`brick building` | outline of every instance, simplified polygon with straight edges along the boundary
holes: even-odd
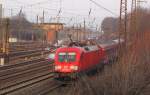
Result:
[[[63,23],[42,23],[44,24],[37,25],[35,26],[44,30],[44,34],[46,41],[53,43],[57,41],[58,37],[58,32],[62,31],[64,26],[63,27]]]

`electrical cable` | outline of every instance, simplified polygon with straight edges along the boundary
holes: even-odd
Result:
[[[117,16],[117,14],[116,14],[110,10],[101,5],[95,1],[93,0],[88,0],[90,1],[96,5],[101,8],[114,15]]]

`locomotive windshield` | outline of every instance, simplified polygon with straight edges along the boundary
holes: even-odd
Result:
[[[76,59],[76,53],[72,52],[68,52],[70,53],[59,53],[58,60],[61,62],[74,62]]]

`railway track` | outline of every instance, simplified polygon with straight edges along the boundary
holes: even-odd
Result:
[[[34,63],[44,60],[43,58],[39,58],[39,59],[30,60],[30,61],[23,62],[12,64],[5,65],[0,67],[0,71],[10,69],[19,67],[31,64],[31,62]]]
[[[42,61],[32,64],[30,64],[30,61],[28,64],[24,65],[17,64],[19,65],[18,67],[16,63],[16,65],[10,66],[9,65],[6,69],[6,65],[5,67],[0,67],[4,69],[2,70],[0,70],[0,95],[3,95],[10,94],[19,90],[35,84],[37,84],[46,80],[53,78],[53,76],[52,63],[51,65],[46,61]],[[14,68],[9,68],[12,67]],[[15,66],[17,67],[14,67]]]
[[[53,72],[53,65],[49,63],[53,63],[51,62],[49,62],[42,57],[35,59],[22,62],[19,60],[26,58],[34,57],[48,54],[49,52],[50,51],[43,50],[43,45],[41,50],[41,46],[37,47],[36,45],[31,48],[36,47],[36,51],[35,49],[31,49],[31,50],[26,46],[22,44],[21,45],[17,44],[19,45],[14,44],[13,46],[12,44],[11,50],[13,47],[17,47],[18,48],[14,51],[11,51],[9,54],[9,61],[10,59],[12,64],[7,64],[3,66],[0,66],[0,95],[19,95],[24,92],[25,94],[23,95],[39,95],[37,94],[44,95],[52,91],[53,90],[62,86],[62,84],[57,82],[53,80],[54,75]],[[1,54],[0,52],[0,56],[3,56],[2,52]],[[36,90],[31,90],[31,88],[34,89]],[[17,59],[19,61],[16,61]],[[14,63],[12,62],[15,62],[15,65]],[[16,62],[20,62],[18,63],[16,63]],[[12,60],[16,60],[14,61]],[[20,48],[21,47],[23,48]],[[19,48],[21,49],[18,49]]]
[[[45,65],[50,64],[46,61],[42,61],[42,59],[40,62],[28,64],[25,65],[22,63],[24,65],[20,66],[17,67],[4,70],[0,70],[0,80],[5,77],[8,77],[8,78],[13,76],[14,73],[16,73],[22,74],[23,72],[27,72],[27,70],[29,70],[33,68],[37,68],[41,66],[43,66],[43,63]],[[48,64],[45,64],[46,63]],[[18,65],[19,65],[19,64],[18,63]],[[15,74],[15,75],[16,75],[17,74]],[[8,75],[9,76],[7,76],[7,75]]]
[[[48,51],[38,51],[34,52],[30,52],[23,54],[23,53],[16,56],[14,56],[10,57],[10,61],[11,60],[24,59],[37,56],[45,55],[51,52]]]
[[[19,60],[17,62],[24,60],[29,60],[27,59],[33,58],[37,56],[42,56],[46,55],[50,52],[49,50],[45,50],[46,47],[51,47],[51,46],[45,43],[39,42],[19,42],[17,43],[10,43],[9,47],[9,51],[7,55],[4,53],[2,53],[2,50],[0,50],[1,54],[0,52],[0,57],[2,58],[4,57],[9,59],[6,60],[8,60],[7,64],[11,63],[15,63],[17,61],[15,60]]]
[[[52,85],[49,86],[48,84],[44,89],[42,89],[40,92],[38,92],[39,93],[39,95],[47,95],[52,92],[52,91],[58,88],[63,87],[63,84],[60,84],[60,83],[56,83],[53,81],[50,84]],[[35,93],[35,95],[37,94]],[[51,86],[51,87],[50,86]]]
[[[54,80],[52,79],[54,78],[48,78],[46,79],[33,84],[29,85],[28,86],[18,90],[11,93],[6,94],[9,95],[46,95],[52,92],[53,91],[54,91],[59,88],[63,86],[63,85],[59,83]]]
[[[51,52],[49,51],[36,50],[33,50],[29,51],[24,51],[12,53],[7,56],[9,56],[8,59],[9,57],[8,61],[9,60],[8,64],[11,64],[14,63],[12,64],[16,63],[27,60],[33,59],[39,57],[44,57]],[[0,56],[4,56],[2,55],[0,54]]]
[[[49,44],[40,42],[17,42],[13,43],[9,43],[9,52],[11,53],[16,52],[27,51],[35,49],[42,49],[47,47],[51,47]],[[0,43],[1,44],[0,47],[0,53],[2,53],[2,43]]]

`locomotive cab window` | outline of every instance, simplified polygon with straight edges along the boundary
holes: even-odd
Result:
[[[58,59],[60,62],[64,62],[66,58],[67,53],[59,53],[59,55]]]
[[[70,53],[59,53],[59,54],[58,58],[59,62],[74,62],[76,59],[76,53],[72,52],[68,52]]]
[[[68,61],[70,62],[74,62],[76,59],[76,53],[72,52],[73,53],[68,53]]]

